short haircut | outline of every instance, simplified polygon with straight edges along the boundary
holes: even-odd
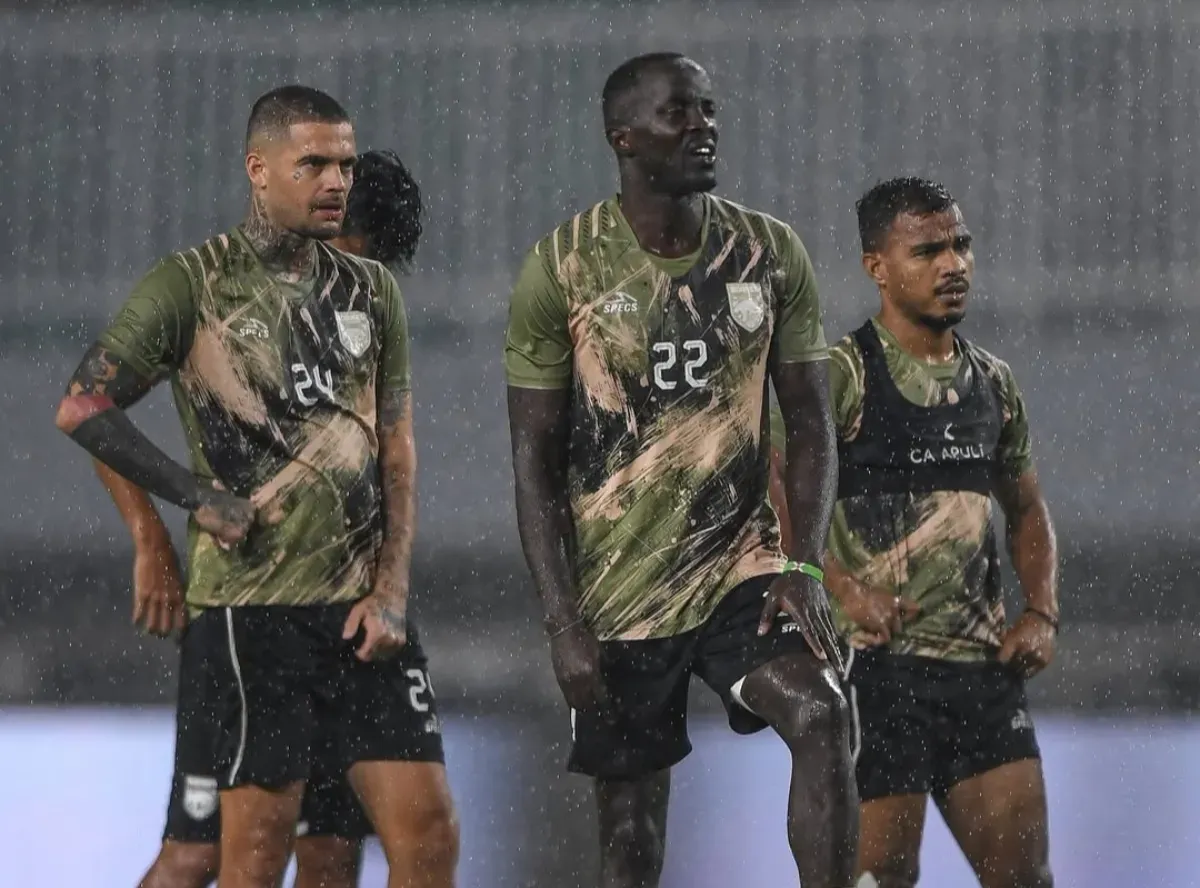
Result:
[[[285,133],[292,124],[312,122],[329,123],[349,122],[349,116],[340,103],[327,94],[314,88],[301,85],[286,85],[272,90],[258,98],[251,109],[246,132],[246,145],[248,149],[259,137],[271,138]]]
[[[659,66],[676,63],[687,58],[682,54],[675,52],[655,52],[632,58],[623,63],[610,74],[604,85],[602,93],[602,110],[605,129],[625,124],[627,115],[627,104],[625,100],[635,91],[643,75],[648,71]]]
[[[419,187],[408,170],[392,150],[364,152],[357,160],[354,172],[354,182],[348,197],[343,232],[362,235],[368,240],[370,258],[403,271],[410,270],[422,231],[422,201]]]
[[[943,185],[920,177],[901,177],[877,183],[855,204],[862,252],[876,252],[882,249],[894,220],[901,214],[924,215],[943,212],[955,205],[956,201]]]

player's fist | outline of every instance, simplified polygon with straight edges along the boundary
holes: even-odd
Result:
[[[839,601],[843,612],[859,631],[855,633],[856,638],[865,639],[873,646],[886,644],[920,613],[920,606],[914,601],[876,589],[870,588],[860,583],[856,583],[846,589]]]
[[[200,504],[192,514],[200,528],[211,534],[222,548],[229,549],[244,540],[255,518],[256,508],[252,501],[233,495],[225,490],[219,481],[214,481],[211,489],[202,489],[200,496]]]
[[[163,637],[182,630],[187,620],[183,589],[177,557],[169,538],[137,543],[135,550],[133,586],[134,597],[132,618],[135,625],[152,635]]]
[[[581,620],[551,636],[551,658],[556,679],[568,705],[576,711],[608,711],[608,696],[602,674],[602,654],[600,644],[594,633]]]
[[[358,601],[351,610],[343,629],[343,639],[349,641],[361,631],[363,640],[356,651],[356,656],[365,663],[385,659],[398,653],[407,642],[406,611],[406,589],[404,595],[395,594],[387,595],[377,591]]]
[[[1054,657],[1056,642],[1056,628],[1042,616],[1026,611],[1007,631],[998,656],[998,661],[1009,665],[1025,678],[1031,678],[1049,665]]]

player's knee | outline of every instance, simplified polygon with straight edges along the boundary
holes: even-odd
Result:
[[[789,690],[790,700],[786,715],[777,728],[781,736],[789,746],[802,743],[808,744],[815,740],[836,745],[843,744],[849,739],[849,708],[845,695],[835,682],[822,680],[805,687]]]
[[[1029,862],[1003,873],[999,874],[998,878],[988,878],[986,872],[982,881],[985,888],[1053,888],[1053,879],[1048,863]]]
[[[610,825],[603,838],[603,855],[608,869],[630,877],[630,884],[644,884],[661,874],[665,853],[665,836],[653,817],[630,814],[617,819]]]
[[[164,843],[157,858],[139,884],[139,888],[205,888],[216,878],[219,865],[219,846],[215,843],[168,842]]]
[[[306,837],[296,843],[295,853],[297,866],[294,888],[356,888],[361,854],[361,842],[334,838],[320,838]]]
[[[381,834],[385,853],[390,865],[405,865],[429,872],[450,872],[455,868],[459,853],[459,824],[453,805],[447,798],[431,804],[424,805],[396,829],[390,830],[388,835]]]
[[[247,830],[234,841],[227,844],[222,862],[222,874],[227,869],[233,874],[236,884],[268,887],[278,885],[286,869],[290,854],[288,836],[281,837],[265,828]]]

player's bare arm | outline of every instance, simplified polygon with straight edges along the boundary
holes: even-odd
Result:
[[[1026,601],[1026,608],[1020,617],[1008,631],[999,655],[1000,661],[1010,663],[1028,678],[1046,667],[1053,660],[1059,613],[1057,590],[1058,560],[1056,538],[1049,510],[1034,470],[1028,469],[1016,477],[1002,477],[997,489],[997,496],[1005,515],[1010,555]]]
[[[186,611],[179,562],[168,531],[150,497],[140,488],[101,462],[93,460],[95,471],[112,498],[134,542],[133,608],[132,619],[135,625],[156,636],[165,636],[182,629],[186,621]]]
[[[795,560],[813,565],[821,565],[835,501],[837,477],[835,434],[830,404],[827,360],[781,363],[775,370],[773,379],[776,393],[785,422],[787,447],[784,478],[791,534],[790,553]],[[780,612],[786,613],[797,623],[815,654],[840,670],[841,652],[825,589],[812,577],[797,570],[783,575],[771,588],[763,614],[762,632]]]
[[[344,634],[347,639],[353,637],[361,625],[365,636],[356,654],[363,660],[375,659],[395,653],[406,641],[406,618],[412,546],[416,522],[416,452],[412,421],[411,391],[389,389],[381,392],[378,399],[379,462],[380,466],[384,529],[373,592],[353,609],[347,621]]]
[[[580,615],[572,559],[573,524],[569,505],[567,471],[570,388],[546,390],[508,386],[508,399],[518,524],[523,551],[542,603],[545,627],[550,638],[555,675],[570,707],[585,711],[604,704],[606,696],[600,670],[600,645]]]
[[[56,425],[95,458],[149,493],[192,512],[200,526],[226,544],[236,543],[244,537],[253,517],[253,505],[222,490],[207,487],[187,469],[174,461],[140,432],[125,413],[125,408],[136,402],[153,386],[155,380],[144,377],[103,347],[96,345],[89,350],[72,377],[57,412]]]
[[[785,475],[785,469],[786,461],[783,453],[779,449],[772,447],[771,454],[769,482],[769,497],[772,505],[779,519],[781,539],[781,546],[785,554],[790,557],[792,552],[790,518],[788,511]]]

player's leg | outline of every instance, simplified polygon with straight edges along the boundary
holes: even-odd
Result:
[[[860,806],[860,836],[856,869],[857,885],[867,888],[911,888],[917,884],[919,873],[919,856],[926,810],[926,794],[904,794],[886,796],[863,801]]]
[[[189,626],[181,636],[176,711],[176,730],[173,774],[163,839],[158,855],[140,882],[138,888],[205,888],[215,880],[218,872],[220,819],[215,754],[219,739],[209,691],[206,652],[202,646],[204,632],[196,633]]]
[[[956,784],[939,804],[945,821],[978,877],[983,888],[1051,888],[1053,881],[1049,865],[1047,807],[1042,771],[1039,759],[1028,759],[1004,765]]]
[[[218,719],[221,729],[218,778],[222,785],[219,888],[277,888],[291,855],[315,731],[313,688],[316,674],[326,664],[314,653],[309,626],[320,608],[262,606],[210,609],[196,619],[192,629],[203,628],[210,653],[215,697],[226,704]]]
[[[664,769],[636,779],[596,779],[595,787],[601,854],[601,869],[600,884],[603,888],[655,888],[659,883],[665,859],[666,826],[670,786],[670,769]]]
[[[216,842],[208,843],[199,843],[164,840],[158,855],[138,884],[138,888],[208,888],[217,876],[219,860],[219,848]]]
[[[331,701],[330,717],[338,740],[340,761],[379,838],[389,865],[389,888],[453,888],[459,853],[458,822],[447,779],[439,720],[426,662],[415,628],[409,626],[408,642],[399,657],[376,663],[362,663],[353,656],[354,643],[341,642],[345,655],[342,663],[340,692]],[[335,628],[340,640],[340,624]]]
[[[671,767],[684,759],[691,749],[687,731],[689,664],[697,633],[675,638],[604,644],[603,670],[611,705],[606,713],[571,712],[572,742],[568,770],[594,778],[600,843],[600,888],[656,888],[664,865]]]
[[[296,877],[293,888],[356,888],[362,858],[362,840],[333,835],[307,835],[297,838],[295,848],[297,867]]]
[[[950,788],[938,794],[939,809],[984,888],[1050,888],[1053,882],[1049,865],[1047,801],[1039,751],[1022,681],[999,663],[976,668],[956,667],[961,675],[960,688],[951,708],[957,722],[951,754],[943,764],[943,785]]]
[[[746,734],[770,725],[788,745],[793,761],[788,816],[788,838],[805,888],[844,888],[851,884],[857,844],[858,818],[847,704],[838,675],[809,651],[793,625],[777,623],[765,637],[757,634],[764,593],[774,577],[764,576],[750,580],[729,593],[703,627],[694,669],[724,700],[733,729]]]
[[[295,847],[297,868],[294,888],[355,888],[361,864],[363,839],[372,832],[370,822],[342,770],[335,738],[325,733],[314,750],[311,772],[303,800]]]

